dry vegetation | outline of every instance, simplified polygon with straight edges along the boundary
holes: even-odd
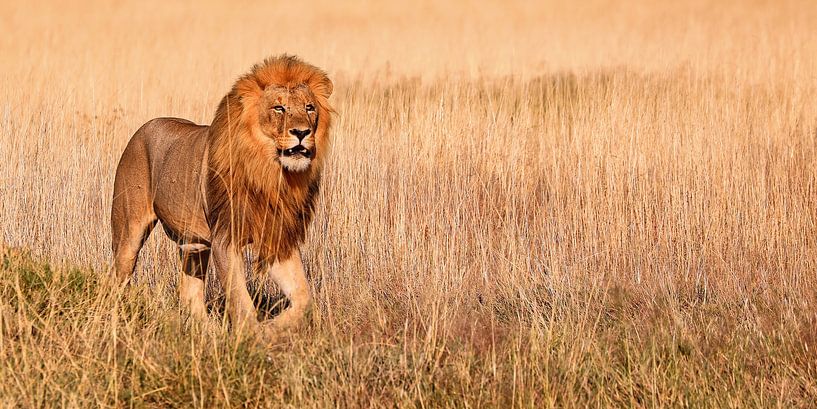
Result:
[[[506,407],[593,406],[680,407],[812,406],[817,397],[817,7],[811,1],[673,2],[586,2],[568,7],[561,4],[419,3],[414,6],[318,3],[218,5],[5,2],[0,7],[0,226],[0,406],[62,406],[415,406]],[[115,164],[129,136],[142,123],[155,116],[179,116],[206,123],[234,78],[263,56],[287,51],[327,69],[336,82],[334,149],[304,256],[317,302],[307,327],[273,348],[224,329],[216,285],[212,287],[213,322],[202,327],[188,323],[173,294],[179,262],[169,241],[158,229],[143,250],[135,288],[122,295],[105,280],[110,259],[108,216]]]

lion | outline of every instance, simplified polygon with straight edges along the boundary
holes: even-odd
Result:
[[[177,118],[159,118],[151,120],[138,129],[125,148],[116,171],[111,214],[112,242],[115,274],[122,283],[129,283],[140,250],[158,220],[168,237],[178,245],[182,266],[179,293],[181,303],[196,318],[206,318],[204,278],[212,255],[216,275],[226,291],[226,312],[234,329],[243,327],[275,333],[299,323],[312,302],[299,247],[303,243],[319,189],[321,171],[328,153],[332,108],[328,101],[334,86],[324,71],[293,56],[283,55],[264,60],[238,79],[218,106],[212,123],[208,126]],[[270,276],[290,302],[289,307],[268,323],[259,322],[245,277],[244,250],[249,244],[258,257],[259,269]]]

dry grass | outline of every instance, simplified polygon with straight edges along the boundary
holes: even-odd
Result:
[[[321,3],[317,5],[117,4],[0,4],[0,96],[0,249],[0,406],[409,406],[506,407],[593,406],[680,407],[811,406],[817,399],[817,34],[817,6],[809,1],[658,4],[646,0],[622,6],[598,0],[571,7],[556,4],[422,3],[413,6]],[[143,250],[137,274],[140,285],[128,294],[117,294],[104,279],[110,259],[108,216],[114,168],[128,137],[151,117],[171,115],[206,123],[234,78],[265,55],[292,52],[328,70],[336,83],[334,149],[304,255],[317,303],[307,326],[283,344],[270,348],[219,327],[217,293],[211,326],[190,325],[172,295],[179,263],[168,240],[157,230]]]

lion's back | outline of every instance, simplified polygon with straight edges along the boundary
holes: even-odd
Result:
[[[202,185],[205,177],[202,164],[206,153],[208,126],[198,125],[188,120],[177,118],[157,118],[149,121],[136,131],[125,150],[120,161],[115,182],[115,196],[117,190],[145,189],[150,199],[153,210],[165,227],[173,231],[193,233],[197,236],[209,234],[202,211],[203,207]]]

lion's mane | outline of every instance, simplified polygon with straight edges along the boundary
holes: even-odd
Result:
[[[333,88],[325,72],[294,57],[288,55],[268,59],[254,66],[251,71],[238,79],[228,94],[221,100],[210,128],[208,138],[208,159],[209,173],[207,193],[208,214],[214,240],[220,238],[236,245],[252,243],[254,250],[262,260],[273,262],[279,257],[286,257],[304,241],[306,228],[311,219],[320,182],[320,173],[328,151],[332,109],[327,100]],[[270,85],[293,87],[305,83],[316,97],[318,114],[317,127],[315,134],[316,148],[315,156],[308,171],[294,173],[285,171],[278,162],[270,160],[268,150],[261,148],[251,134],[259,131],[259,101],[265,88]]]

